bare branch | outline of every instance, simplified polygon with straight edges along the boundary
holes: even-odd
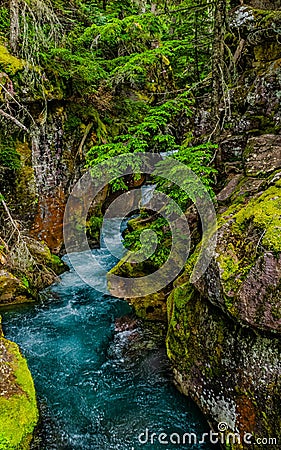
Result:
[[[35,123],[34,119],[33,117],[27,109],[21,104],[20,104],[11,92],[7,90],[5,86],[1,83],[0,82],[0,86],[5,92],[12,100],[14,102],[18,105],[20,109],[24,110],[31,119],[33,123],[34,125]]]
[[[88,136],[93,126],[93,122],[92,122],[88,124],[85,130],[85,132],[82,139],[78,149],[77,154],[79,153],[81,157],[83,154],[83,147]]]
[[[24,130],[25,132],[30,133],[30,131],[26,128],[27,127],[18,120],[14,117],[4,111],[0,108],[0,115],[1,115],[7,119],[12,121],[14,123],[20,128]]]

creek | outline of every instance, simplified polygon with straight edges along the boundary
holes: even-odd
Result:
[[[7,338],[17,342],[27,360],[34,380],[40,407],[42,423],[33,448],[43,450],[99,450],[180,449],[184,448],[209,450],[214,447],[209,444],[160,444],[156,437],[151,438],[152,433],[176,434],[181,437],[185,433],[195,433],[199,439],[203,432],[208,432],[208,425],[197,407],[187,398],[179,393],[174,386],[164,349],[163,326],[142,323],[131,318],[131,310],[126,301],[99,292],[83,283],[72,268],[60,277],[60,282],[56,283],[43,293],[39,303],[8,307],[2,311],[4,332]],[[101,248],[93,250],[95,257],[109,270],[117,260],[110,254],[103,244]],[[82,253],[75,253],[75,262],[87,272],[88,268]],[[120,231],[116,229],[114,219],[107,239],[120,242],[116,237]],[[104,285],[107,281],[98,271],[93,275],[97,287]],[[119,328],[115,331],[115,320],[127,315],[128,319]]]

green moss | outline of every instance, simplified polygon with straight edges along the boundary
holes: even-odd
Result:
[[[14,394],[12,390],[9,394],[0,396],[0,449],[11,450],[24,450],[29,448],[29,443],[34,429],[38,421],[38,412],[34,384],[25,359],[22,356],[17,345],[2,338],[1,342],[5,347],[9,355],[9,359],[6,363],[13,372],[9,380],[9,384],[13,383],[16,387]]]
[[[15,144],[15,140],[10,136],[5,135],[2,130],[0,134],[0,165],[4,167],[8,168],[12,170],[17,170],[21,167],[20,156],[18,152],[17,151]],[[1,89],[0,87],[0,91],[1,93]]]
[[[10,75],[13,75],[24,68],[24,66],[23,61],[11,55],[7,49],[4,45],[0,45],[0,68],[6,72]]]
[[[252,199],[247,205],[247,206],[237,213],[235,217],[236,221],[236,228],[238,227],[242,233],[248,228],[250,223],[262,232],[260,243],[269,250],[279,253],[281,250],[280,232],[281,228],[281,198],[280,181],[268,189],[261,195],[257,198]]]
[[[236,273],[239,267],[239,261],[235,252],[235,248],[234,248],[233,244],[229,244],[228,247],[228,252],[223,254],[219,255],[218,261],[222,270],[221,278],[227,283],[229,279],[232,275]]]
[[[279,10],[256,9],[253,9],[253,14],[257,24],[262,27],[266,27],[272,26],[273,23],[277,24],[281,24],[281,11]]]
[[[216,327],[212,331],[209,344],[212,350],[207,356],[205,353],[205,348],[198,349],[198,336],[201,329],[209,324],[204,324],[205,306],[204,302],[194,288],[189,282],[183,285],[175,288],[170,295],[167,302],[168,308],[168,315],[169,325],[166,343],[168,356],[176,365],[178,369],[188,375],[193,366],[199,361],[207,357],[209,363],[201,368],[205,376],[209,379],[219,376],[221,369],[222,348],[225,337],[225,330],[226,324],[223,317],[217,317]]]
[[[243,281],[249,272],[253,265],[254,261],[253,254],[251,250],[247,251],[247,246],[243,248],[246,256],[242,257],[239,254],[239,250],[242,250],[239,247],[240,241],[236,242],[237,249],[233,243],[229,243],[226,251],[221,253],[217,259],[221,270],[221,277],[224,286],[224,290],[228,295],[225,296],[225,303],[229,311],[232,307],[233,299],[233,295],[237,292]]]
[[[281,250],[280,229],[281,231],[281,200],[280,193],[281,181],[279,180],[272,186],[270,186],[276,179],[277,172],[268,178],[263,184],[264,192],[253,197],[246,203],[247,199],[243,197],[243,203],[241,204],[240,192],[243,190],[244,179],[242,184],[238,186],[232,198],[232,203],[230,207],[218,220],[220,241],[217,261],[219,265],[224,294],[224,302],[227,309],[232,315],[236,315],[234,303],[236,294],[255,263],[262,249],[264,248],[278,254]]]
[[[62,273],[66,270],[66,266],[64,263],[57,255],[51,254],[51,259],[50,264],[48,264],[56,274],[60,275]]]
[[[74,132],[81,127],[82,123],[81,118],[71,111],[69,111],[67,115],[67,117],[64,127],[65,132],[73,133]]]
[[[87,229],[87,236],[98,243],[100,239],[100,232],[103,221],[103,218],[102,213],[100,208],[95,210],[95,215],[91,216],[86,225]]]
[[[186,364],[189,365],[190,359],[190,349],[187,343],[189,340],[191,331],[189,327],[189,323],[188,317],[192,308],[189,308],[189,304],[192,300],[194,295],[194,289],[189,282],[174,288],[167,301],[168,320],[169,324],[166,344],[168,357],[173,361],[178,360],[182,361],[186,369]]]
[[[254,120],[258,121],[259,125],[257,129],[249,130],[249,133],[252,133],[257,135],[272,134],[278,134],[278,130],[281,128],[278,128],[274,119],[274,114],[271,114],[269,117],[262,115],[249,116],[249,119],[254,121]],[[265,49],[264,46],[256,47],[255,48],[255,52],[256,58],[257,60],[264,59],[264,53],[268,55],[268,49]],[[244,156],[248,156],[253,150],[254,149],[249,146],[247,146],[244,153]],[[280,50],[280,45],[279,47],[279,52]],[[259,50],[260,47],[261,47],[260,52]]]
[[[110,273],[114,274],[127,277],[128,278],[135,278],[142,277],[145,275],[150,273],[150,269],[152,268],[147,266],[146,262],[136,263],[132,260],[133,257],[128,252],[117,264],[117,265],[113,267],[114,268],[110,270],[108,274],[110,280]]]
[[[142,319],[153,321],[161,321],[166,322],[167,318],[166,297],[165,293],[160,291],[160,292],[153,293],[143,297],[136,297],[129,300],[130,304],[134,309],[136,315]]]
[[[21,279],[21,281],[26,288],[28,289],[29,287],[29,281],[26,276],[22,276]]]
[[[10,25],[10,13],[8,8],[6,7],[1,6],[0,13],[0,37],[2,33],[5,35],[9,29]]]

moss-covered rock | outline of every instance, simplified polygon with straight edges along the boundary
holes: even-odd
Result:
[[[176,382],[181,390],[197,402],[216,432],[221,421],[227,425],[227,432],[238,432],[238,440],[227,447],[236,450],[246,448],[243,439],[246,432],[254,435],[247,448],[255,449],[254,440],[259,437],[280,441],[280,397],[281,393],[280,372],[280,341],[277,333],[281,333],[281,214],[281,175],[277,159],[262,161],[271,165],[271,169],[260,178],[237,176],[231,179],[218,198],[222,206],[218,217],[217,244],[213,259],[203,276],[192,285],[190,277],[196,258],[196,251],[190,258],[186,265],[184,274],[174,283],[174,288],[168,299],[168,324],[167,347],[168,355],[174,365]],[[268,445],[261,445],[265,450]]]
[[[232,196],[231,206],[219,217],[217,236],[218,240],[214,259],[201,279],[196,283],[196,287],[201,294],[241,323],[245,323],[261,330],[275,331],[281,332],[281,298],[280,294],[281,290],[281,218],[280,214],[281,206],[281,184],[277,173],[264,182],[256,184],[257,192],[244,190],[250,195],[241,198],[241,193],[248,180],[244,179]]]
[[[4,45],[0,43],[0,64],[1,70],[3,70],[9,74],[10,75],[15,75],[16,73],[24,68],[24,64],[23,61],[11,55],[8,50]]]
[[[56,255],[52,254],[48,246],[43,242],[36,241],[35,239],[30,239],[28,243],[28,247],[31,254],[39,264],[43,265],[50,269],[56,274],[60,274],[64,272],[67,268],[66,264]]]
[[[23,280],[21,280],[5,270],[0,270],[0,306],[6,304],[21,303],[31,301],[31,296],[28,287],[25,285]]]
[[[35,391],[33,381],[27,365],[26,361],[21,354],[17,345],[7,340],[3,336],[1,328],[0,330],[0,371],[1,375],[0,382],[0,449],[7,450],[27,450],[31,441],[33,432],[38,420],[38,412]]]
[[[0,251],[0,268],[3,267],[0,271],[0,305],[14,304],[34,301],[38,296],[38,291],[53,283],[57,279],[57,275],[61,274],[68,268],[64,262],[57,256],[53,254],[44,242],[40,242],[26,236],[22,241],[19,241],[19,246],[11,249],[5,247],[5,242],[3,241],[4,250]]]
[[[137,297],[129,299],[129,304],[133,307],[135,312],[137,316],[143,319],[151,320],[156,321],[154,320],[165,321],[166,323],[167,310],[166,301],[167,297],[167,293],[161,291],[142,297]]]
[[[134,279],[143,277],[149,273],[150,269],[153,271],[145,262],[141,263],[135,263],[130,259],[130,255],[128,253],[124,258],[120,260],[118,264],[109,272],[107,277],[108,281],[108,288],[112,295],[122,298],[127,298],[128,301],[133,308],[137,316],[143,319],[166,321],[167,319],[167,312],[166,301],[169,290],[168,288],[162,291],[156,292],[146,296],[138,296],[136,291],[135,295],[129,298],[127,296],[127,287],[129,282],[128,278]],[[119,278],[124,277],[124,282]],[[119,277],[115,279],[114,274]]]
[[[172,362],[175,369],[175,377],[177,385],[186,395],[190,395],[200,406],[215,431],[218,431],[218,425],[221,421],[226,424],[226,432],[237,432],[241,441],[241,446],[237,439],[236,444],[232,444],[227,448],[238,449],[247,448],[252,449],[256,448],[254,442],[256,437],[275,438],[279,443],[281,438],[280,405],[281,384],[280,379],[279,365],[281,349],[279,339],[257,334],[250,329],[242,327],[236,322],[230,319],[207,300],[203,299],[190,284],[186,282],[176,287],[168,298],[168,310],[169,326],[167,340],[168,355]],[[245,433],[253,434],[252,444],[246,446],[243,440]],[[267,450],[267,444],[259,447]]]

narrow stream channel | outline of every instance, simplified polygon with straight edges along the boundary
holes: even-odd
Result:
[[[192,402],[180,394],[172,384],[163,347],[154,327],[132,322],[132,326],[114,334],[115,319],[131,313],[126,301],[102,294],[84,284],[72,269],[61,276],[61,280],[45,292],[40,303],[11,307],[1,311],[5,336],[19,344],[27,360],[34,379],[40,405],[43,426],[34,448],[42,450],[95,450],[184,449],[214,449],[210,444],[160,444],[156,438],[151,438],[151,433],[179,434],[195,432],[198,438],[209,429],[203,416]],[[93,250],[100,261],[109,269],[117,262],[105,248]],[[106,283],[98,272],[93,275],[97,285]],[[84,266],[83,253],[76,253],[78,265]],[[111,239],[115,240],[118,233],[112,222]],[[140,434],[142,443],[138,439]]]

